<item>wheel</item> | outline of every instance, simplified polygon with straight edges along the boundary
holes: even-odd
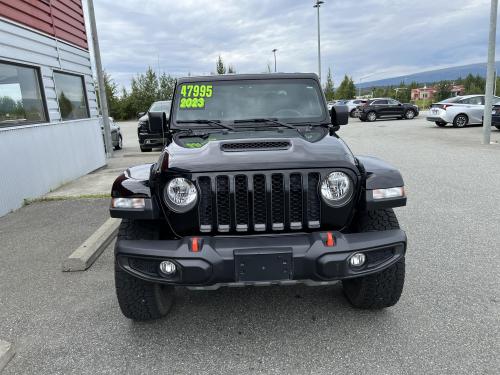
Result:
[[[352,279],[343,280],[343,290],[348,300],[354,307],[364,309],[380,309],[392,306],[396,304],[400,298],[403,289],[405,274],[405,259],[403,258],[388,268],[378,273]],[[392,209],[382,209],[384,210],[368,211],[358,219],[358,231],[362,232],[379,231],[394,229],[399,229],[399,225],[396,217]]]
[[[152,283],[141,280],[122,270],[115,259],[115,284],[118,301],[121,310],[124,316],[130,319],[138,321],[145,321],[160,318],[168,314],[173,304],[175,297],[175,290],[173,286]],[[144,222],[136,220],[123,219],[118,232],[117,239],[148,239],[150,240],[159,238],[159,233],[150,226],[148,222]]]
[[[354,109],[350,111],[350,116],[351,118],[355,118],[356,116],[355,117],[356,109]]]
[[[404,117],[407,119],[413,119],[415,116],[415,112],[412,110],[410,109],[406,111]]]
[[[461,128],[467,125],[468,121],[468,119],[467,115],[463,114],[460,114],[456,116],[453,121],[453,126]]]
[[[150,148],[146,148],[142,146],[140,146],[141,152],[150,152],[153,150]]]
[[[446,122],[436,121],[435,124],[440,127],[445,127],[447,123]]]
[[[118,139],[118,143],[116,147],[115,145],[115,150],[121,150],[123,146],[123,144],[122,135],[120,134]]]
[[[373,111],[369,111],[371,112],[368,112],[366,116],[366,120],[369,122],[372,122],[376,120],[377,118],[377,116],[375,112]]]

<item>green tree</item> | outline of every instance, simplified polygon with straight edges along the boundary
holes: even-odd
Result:
[[[131,84],[130,100],[132,105],[137,112],[142,111],[146,111],[157,98],[158,96],[158,80],[156,74],[150,66],[148,68],[145,74],[141,74],[133,78]]]
[[[216,74],[221,75],[226,74],[226,68],[223,61],[221,56],[219,55],[217,60],[216,63]]]
[[[160,100],[171,100],[173,96],[173,92],[176,84],[176,79],[164,73],[160,76],[159,81],[158,95],[157,99]]]
[[[351,77],[345,75],[344,78],[338,88],[335,92],[335,97],[339,98],[340,99],[352,99],[356,96],[356,91],[354,83]]]
[[[235,74],[236,72],[235,68],[231,65],[229,65],[228,68],[228,74]]]
[[[327,101],[331,101],[334,99],[335,93],[334,89],[334,85],[332,77],[331,69],[329,67],[328,72],[326,82],[324,90],[324,93]]]
[[[452,96],[452,91],[451,93],[452,86],[450,82],[448,81],[441,81],[436,85],[437,91],[435,95],[434,100],[436,102],[438,102],[444,100]]]

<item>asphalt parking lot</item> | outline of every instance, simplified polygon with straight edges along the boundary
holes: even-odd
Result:
[[[149,323],[134,323],[121,316],[114,293],[112,244],[88,271],[76,273],[61,273],[61,262],[106,219],[108,199],[84,199],[34,203],[0,219],[1,252],[0,258],[0,338],[15,343],[17,352],[2,374],[103,374],[120,373],[145,374],[497,374],[500,367],[500,265],[498,220],[500,207],[497,191],[500,186],[500,131],[492,130],[493,145],[480,145],[482,127],[457,129],[436,127],[421,117],[411,121],[395,120],[361,123],[356,119],[339,131],[355,153],[379,156],[397,166],[404,176],[408,195],[408,207],[395,209],[409,240],[406,281],[402,298],[395,307],[379,312],[362,311],[351,308],[343,297],[340,285],[321,287],[302,286],[198,291],[177,290],[178,299],[170,315],[164,319]],[[130,130],[121,153],[134,153],[134,137]],[[121,128],[132,129],[135,123],[123,123]],[[130,156],[131,163],[139,157]]]

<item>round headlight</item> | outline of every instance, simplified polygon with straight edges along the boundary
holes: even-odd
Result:
[[[338,207],[342,206],[348,203],[352,196],[353,192],[353,184],[351,180],[348,175],[343,172],[336,171],[329,174],[322,182],[320,188],[322,197],[327,204],[331,206]]]
[[[188,211],[194,207],[197,201],[198,193],[196,188],[194,184],[189,180],[184,178],[179,177],[173,179],[165,186],[164,191],[164,198],[167,205],[172,211],[177,212],[183,213]]]

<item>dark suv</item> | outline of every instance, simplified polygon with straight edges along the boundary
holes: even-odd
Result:
[[[302,283],[309,285],[323,285],[341,280],[348,300],[357,308],[378,309],[395,305],[402,293],[405,271],[406,235],[400,228],[392,208],[406,205],[403,177],[394,167],[375,157],[355,156],[337,133],[341,125],[347,124],[349,114],[345,106],[334,106],[330,115],[318,78],[315,74],[263,74],[259,75],[226,75],[178,79],[175,91],[165,147],[157,162],[129,168],[115,180],[112,188],[111,217],[122,218],[115,249],[115,278],[118,301],[124,316],[136,320],[147,320],[166,316],[174,300],[174,287],[183,286],[193,289],[215,289],[222,286],[287,285]],[[163,116],[152,114],[151,120],[163,122]]]
[[[154,148],[162,147],[165,145],[166,139],[167,126],[170,114],[171,104],[171,100],[165,101],[157,101],[153,103],[147,112],[139,112],[138,115],[139,119],[138,124],[138,137],[140,148],[142,152],[150,152]],[[155,121],[150,121],[150,114],[154,114],[156,113],[165,116],[164,126],[156,125]]]
[[[362,105],[357,108],[356,116],[362,121],[372,122],[380,118],[391,118],[412,119],[419,115],[419,109],[416,105],[410,104],[404,104],[394,99],[388,98],[375,98]]]

